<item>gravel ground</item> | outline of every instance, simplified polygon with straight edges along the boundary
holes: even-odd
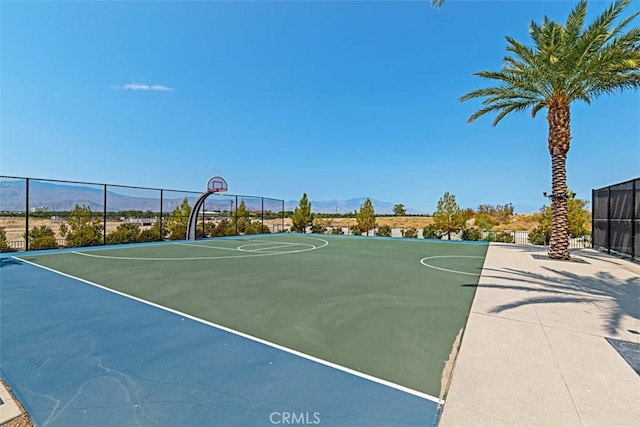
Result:
[[[2,427],[34,427],[34,425],[31,421],[29,417],[21,403],[20,403],[12,392],[11,388],[0,378],[0,381],[4,387],[11,395],[21,411],[22,411],[22,415],[19,416],[5,423],[1,424]]]

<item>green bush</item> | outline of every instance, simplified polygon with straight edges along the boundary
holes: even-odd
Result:
[[[382,237],[391,237],[392,233],[392,230],[390,226],[386,225],[378,228],[376,235]]]
[[[344,231],[343,231],[342,227],[333,227],[331,231],[331,234],[334,235],[344,235]]]
[[[31,229],[26,237],[29,241],[29,250],[49,249],[58,247],[55,235],[52,229],[44,225]]]
[[[402,237],[405,238],[417,238],[418,236],[418,232],[416,228],[414,227],[412,227],[406,230],[402,230]]]
[[[217,223],[213,229],[209,234],[210,237],[219,237],[228,235],[227,232],[230,228],[235,234],[235,228],[230,222],[226,220],[222,220],[218,224]]]
[[[443,233],[439,230],[435,224],[431,224],[426,226],[423,228],[423,237],[426,239],[440,239],[443,235]]]
[[[479,230],[475,229],[464,229],[461,236],[462,240],[474,241],[478,241],[482,239],[482,234]]]
[[[311,227],[311,233],[320,234],[324,234],[327,232],[327,228],[323,225],[319,224],[313,224]]]
[[[159,227],[152,227],[152,228],[141,230],[138,236],[138,242],[149,242],[158,241],[162,240],[162,239]]]
[[[349,230],[350,234],[355,235],[362,235],[362,231],[360,229],[357,225],[353,225],[349,227]]]
[[[130,223],[122,223],[118,225],[116,230],[112,232],[107,234],[107,244],[124,244],[138,242],[140,234],[140,228],[138,224]]]
[[[67,247],[77,247],[98,245],[103,244],[103,227],[101,219],[97,218],[92,218],[93,214],[91,209],[88,207],[77,205],[69,214],[66,222],[62,223],[60,229],[60,234],[65,239]]]
[[[487,232],[486,236],[482,239],[483,241],[494,242],[509,243],[513,243],[514,241],[514,237],[511,233],[505,232]]]
[[[511,233],[505,232],[501,232],[496,234],[496,242],[509,243],[514,243],[514,235]]]
[[[6,252],[11,251],[11,249],[8,244],[7,241],[5,229],[2,227],[0,227],[0,252]]]
[[[551,232],[547,228],[543,226],[537,227],[528,234],[528,239],[531,244],[536,245],[549,245],[550,240],[551,236]]]
[[[270,233],[270,231],[268,227],[264,225],[259,221],[255,221],[245,228],[244,234],[266,234]]]

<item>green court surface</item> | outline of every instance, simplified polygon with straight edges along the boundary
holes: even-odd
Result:
[[[456,337],[465,324],[487,249],[485,244],[457,243],[404,239],[360,238],[318,235],[277,234],[243,238],[214,239],[153,245],[88,248],[72,252],[24,254],[21,258],[69,275],[187,314],[342,367],[436,397],[440,395],[442,373]]]

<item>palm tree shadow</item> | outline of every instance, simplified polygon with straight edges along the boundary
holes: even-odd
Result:
[[[514,281],[515,278],[520,284],[507,285],[501,284],[480,284],[476,286],[497,289],[510,289],[544,294],[495,306],[489,312],[495,314],[531,304],[591,303],[595,304],[607,301],[612,307],[603,318],[607,331],[612,334],[618,334],[622,318],[627,316],[640,321],[640,277],[632,277],[625,279],[620,279],[605,271],[598,272],[594,275],[582,275],[546,267],[542,267],[550,273],[549,275],[507,268],[503,269],[485,269],[484,272],[493,272],[497,274],[484,274],[483,278],[489,278]],[[637,331],[629,330],[629,332],[637,333]]]

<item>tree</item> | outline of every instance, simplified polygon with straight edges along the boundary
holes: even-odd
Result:
[[[399,216],[405,216],[406,214],[406,210],[403,204],[395,204],[393,208],[394,215]]]
[[[174,209],[174,210],[169,216],[166,223],[166,230],[168,233],[168,238],[171,240],[178,240],[185,239],[191,208],[186,197],[185,197],[180,205]]]
[[[239,204],[235,210],[232,215],[232,219],[233,227],[237,228],[238,233],[245,233],[246,229],[251,226],[250,213],[247,208],[244,199]],[[257,234],[256,232],[251,234]]]
[[[75,205],[74,209],[67,215],[67,221],[61,224],[60,230],[60,234],[65,240],[66,247],[75,247],[99,245],[104,243],[103,236],[103,228],[102,221],[98,218],[92,219],[93,213],[90,207]]]
[[[311,205],[307,197],[307,193],[303,193],[303,195],[300,200],[299,205],[295,210],[292,216],[292,223],[291,230],[295,232],[306,233],[306,228],[311,225],[313,221],[313,217],[311,213]]]
[[[571,140],[570,123],[570,107],[575,100],[589,103],[603,94],[609,95],[640,87],[640,30],[637,26],[624,33],[625,28],[640,12],[635,13],[614,24],[632,0],[617,0],[593,21],[591,25],[585,27],[588,0],[581,0],[569,14],[566,24],[557,23],[545,17],[541,25],[533,22],[528,26],[534,45],[530,47],[510,37],[506,38],[508,43],[507,50],[512,56],[504,57],[504,65],[501,71],[480,71],[476,76],[498,82],[497,86],[475,90],[466,94],[459,99],[463,102],[475,98],[484,98],[484,107],[469,117],[468,123],[490,112],[497,112],[493,127],[511,112],[519,112],[531,109],[532,118],[542,109],[547,109],[548,134],[548,148],[552,162],[552,187],[551,204],[553,222],[549,256],[555,259],[570,259],[568,248],[568,195],[566,177],[566,159]]]
[[[573,197],[568,200],[568,232],[570,237],[580,237],[590,234],[587,225],[589,221],[589,213],[586,208],[590,201]],[[532,244],[543,245],[549,244],[552,235],[553,213],[552,208],[548,206],[543,206],[539,215],[540,226],[534,229],[529,235],[529,239]]]
[[[456,201],[455,196],[446,192],[438,202],[436,211],[433,216],[435,225],[438,230],[447,235],[448,239],[451,240],[451,233],[459,232],[464,228],[466,221],[466,214],[459,206]]]
[[[45,225],[41,225],[43,226],[33,228],[28,234],[29,235],[24,237],[29,239],[29,249],[35,250],[42,249],[49,249],[58,247],[54,232],[51,228]]]
[[[362,233],[366,232],[369,236],[369,231],[375,228],[375,212],[371,201],[368,197],[361,206],[359,211],[356,215],[356,220],[358,227]]]

